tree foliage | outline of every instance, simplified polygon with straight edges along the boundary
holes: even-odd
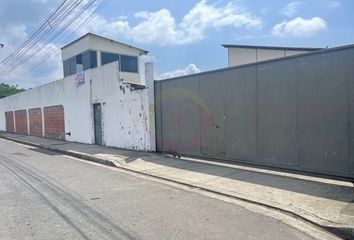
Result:
[[[17,85],[13,86],[14,85],[9,85],[4,83],[0,83],[0,98],[15,94],[21,92],[25,90],[20,88]]]

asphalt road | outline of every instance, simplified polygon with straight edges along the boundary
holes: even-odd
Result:
[[[295,239],[304,240],[312,238],[292,227],[276,219],[247,210],[240,206],[157,182],[116,171],[109,168],[95,165],[77,160],[51,152],[35,149],[0,139],[0,239],[22,240],[31,239],[100,239],[189,239]]]

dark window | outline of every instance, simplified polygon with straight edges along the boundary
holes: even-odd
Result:
[[[69,61],[67,60],[66,59],[63,63],[64,78],[65,77],[70,75],[69,72]]]
[[[119,54],[109,53],[105,52],[101,52],[101,65],[104,65],[112,62],[119,61]]]
[[[76,56],[76,72],[80,72],[83,71],[82,58],[82,54],[80,54]]]
[[[77,55],[76,56],[64,61],[63,64],[64,77],[68,76],[73,75],[80,71],[98,67],[97,66],[97,52],[95,51],[87,51]]]
[[[97,52],[95,51],[87,51],[83,53],[82,54],[82,58],[83,70],[85,70],[97,67]]]
[[[82,64],[82,54],[80,54],[76,56],[76,64]]]
[[[90,51],[90,67],[92,68],[96,68],[97,66],[97,52],[95,51]]]
[[[69,75],[72,75],[76,73],[76,60],[74,56],[73,58],[69,59]]]
[[[90,53],[88,50],[86,53],[85,51],[82,55],[83,66],[83,70],[86,70],[91,68],[90,61]]]
[[[120,57],[120,61],[121,71],[124,72],[129,72],[138,73],[138,59],[137,57],[122,55]]]

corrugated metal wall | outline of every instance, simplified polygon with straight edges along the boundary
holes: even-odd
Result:
[[[354,178],[353,145],[349,141],[354,138],[353,127],[350,127],[350,119],[354,119],[354,74],[354,51],[353,46],[336,50],[243,66],[155,82],[157,147],[159,151],[235,161],[326,174],[334,176]]]

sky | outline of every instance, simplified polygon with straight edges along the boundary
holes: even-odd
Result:
[[[332,47],[350,44],[354,44],[354,0],[313,0],[309,1],[263,0],[216,0],[132,0],[126,1],[110,0],[106,6],[82,29],[74,34],[73,38],[77,38],[90,31],[149,51],[149,55],[142,60],[154,62],[156,79],[164,78],[227,67],[227,50],[220,44],[236,44],[299,47]],[[4,59],[22,43],[63,0],[0,0],[0,43],[6,44],[0,50],[0,61]],[[60,52],[47,57],[45,50],[41,57],[45,60],[27,72],[20,71],[4,76],[0,76],[0,81],[26,88],[30,88],[60,79],[63,75]],[[60,42],[48,43],[46,49],[58,49],[73,40],[65,37]]]

